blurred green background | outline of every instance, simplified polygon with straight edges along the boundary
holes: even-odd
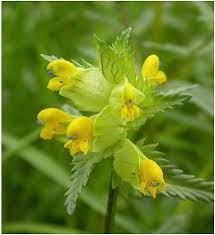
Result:
[[[59,142],[51,141],[44,141],[38,138],[38,127],[36,123],[36,116],[39,111],[47,107],[59,107],[65,103],[65,99],[50,91],[46,87],[48,80],[46,69],[47,62],[42,59],[40,53],[54,55],[68,59],[72,58],[78,60],[82,57],[95,64],[96,54],[96,44],[93,33],[110,42],[125,28],[132,26],[132,45],[135,51],[138,69],[148,54],[156,53],[160,56],[162,69],[168,75],[168,85],[174,86],[176,83],[180,85],[194,83],[200,85],[193,92],[193,99],[183,107],[173,111],[158,115],[152,120],[147,122],[143,130],[143,136],[147,136],[147,143],[160,142],[159,150],[166,152],[169,159],[187,172],[213,181],[213,2],[3,2],[2,15],[3,31],[2,46],[2,59],[3,81],[2,85],[3,123],[3,158],[2,162],[3,176],[3,233],[102,233],[107,196],[108,181],[110,173],[109,161],[104,161],[97,166],[91,177],[87,186],[81,194],[75,213],[71,216],[67,215],[64,205],[64,195],[70,168],[71,158]],[[213,233],[213,204],[186,202],[161,196],[156,201],[146,197],[142,198],[132,197],[128,200],[120,196],[118,202],[118,210],[114,232],[119,233]]]

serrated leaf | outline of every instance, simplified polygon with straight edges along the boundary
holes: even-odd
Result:
[[[73,160],[72,165],[73,163],[72,174],[70,180],[70,184],[67,192],[66,193],[67,199],[66,197],[65,205],[69,214],[72,214],[74,211],[76,206],[76,202],[80,193],[82,189],[86,184],[90,175],[90,174],[97,163],[103,159],[103,155],[101,153],[97,154],[90,153],[89,155],[85,156],[82,155],[74,157]]]
[[[199,85],[194,89],[190,90],[189,92],[192,96],[192,98],[190,100],[191,103],[193,103],[211,116],[213,116],[213,90],[200,85]],[[174,81],[173,81],[168,84],[167,85],[165,90],[170,89],[175,89],[178,87],[188,87],[192,84],[186,81],[180,81],[176,80]]]
[[[166,192],[167,196],[173,197],[177,197],[184,200],[198,201],[213,202],[213,194],[212,192],[208,192],[204,190],[200,189],[191,188],[189,187],[176,185],[172,185],[168,184],[167,186],[167,190]]]
[[[82,68],[84,68],[84,66],[75,60],[73,59],[71,59],[71,62],[76,66]]]
[[[94,68],[94,66],[85,60],[86,59],[81,58],[81,62],[83,66],[83,67],[88,68]]]
[[[85,60],[86,59],[81,58],[81,61],[79,62],[73,59],[71,59],[71,62],[77,66],[78,67],[87,69],[90,68],[95,68],[95,66],[94,66],[90,63]]]
[[[144,146],[145,140],[145,138],[142,139],[137,142],[137,145],[143,154],[152,158],[157,157],[161,157],[165,155],[165,154],[154,149],[156,149],[158,145],[158,143],[151,144],[145,145]]]
[[[184,87],[177,89],[172,89],[166,92],[157,92],[153,91],[150,93],[146,94],[146,97],[142,102],[140,106],[146,116],[150,118],[154,116],[156,113],[165,111],[181,105],[188,101],[191,97],[190,93],[185,92],[193,88],[195,86],[187,86],[189,87]]]
[[[185,186],[192,187],[190,188],[203,189],[209,191],[213,190],[213,182],[210,182],[205,180],[201,178],[199,178],[193,175],[185,174],[183,170],[178,168],[175,164],[170,164],[172,163],[168,160],[164,158],[157,158],[156,160],[160,165],[165,174],[168,179],[178,184]]]
[[[54,60],[58,59],[55,55],[51,55],[51,56],[43,54],[40,54],[44,59],[50,62]]]
[[[111,46],[107,45],[104,41],[97,38],[98,45],[99,67],[101,70],[105,78],[112,83],[116,84],[126,77],[128,78],[131,83],[134,83],[136,79],[135,68],[135,61],[133,52],[130,46],[128,41],[130,36],[130,32],[131,30],[130,28],[126,30],[122,32],[122,33]]]

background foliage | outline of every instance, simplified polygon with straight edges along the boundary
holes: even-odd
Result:
[[[48,107],[60,107],[66,100],[46,89],[48,78],[46,72],[46,62],[40,57],[40,53],[49,54],[54,54],[68,59],[72,58],[78,60],[82,57],[93,63],[96,57],[96,42],[92,35],[96,33],[99,37],[111,42],[119,32],[130,26],[133,28],[132,41],[139,69],[146,55],[155,53],[160,56],[163,70],[168,75],[168,86],[174,87],[176,83],[183,84],[196,83],[200,84],[193,92],[193,99],[182,108],[159,115],[149,122],[141,129],[140,137],[146,137],[146,143],[160,142],[158,149],[166,153],[169,159],[187,172],[209,180],[213,180],[213,3],[205,2],[22,2],[3,2],[2,18],[3,28],[3,46],[2,57],[3,81],[2,85],[3,109],[3,232],[8,233],[18,232],[40,233],[69,233],[76,232],[102,233],[108,184],[110,161],[106,160],[99,164],[95,169],[86,188],[82,192],[75,212],[71,217],[67,214],[63,204],[65,188],[68,182],[71,158],[58,142],[52,141],[48,143],[38,138],[38,128],[36,124],[36,114],[42,109]],[[146,197],[142,198],[134,197],[127,198],[121,195],[118,201],[118,213],[116,219],[115,232],[134,233],[213,233],[213,204],[199,203],[167,198],[161,195],[156,201]]]

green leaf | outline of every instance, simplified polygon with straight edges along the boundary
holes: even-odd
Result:
[[[167,43],[160,43],[149,41],[145,41],[142,43],[144,48],[152,49],[155,50],[159,50],[164,52],[168,52],[170,54],[177,55],[177,59],[179,57],[184,57],[188,56],[190,52],[188,47],[183,47],[175,44]]]
[[[164,194],[170,197],[177,197],[183,200],[200,201],[209,202],[213,202],[213,194],[214,193],[205,191],[205,190],[188,187],[185,186],[173,185],[168,184],[167,186],[167,190]]]
[[[103,40],[100,40],[97,36],[98,49],[99,63],[99,67],[101,70],[105,78],[112,83],[116,84],[126,77],[128,78],[131,83],[134,83],[136,79],[135,68],[135,63],[134,54],[129,44],[129,40],[131,28],[128,28],[128,29],[122,32],[122,33],[111,46],[107,45]]]
[[[118,141],[123,140],[126,136],[125,127],[123,126],[121,121],[112,115],[111,111],[109,106],[107,106],[99,113],[95,119],[94,126],[95,135],[95,139],[93,140],[92,149],[93,152],[98,152],[102,151],[108,147],[115,145]]]
[[[156,160],[164,171],[168,179],[169,179],[177,183],[177,184],[181,184],[185,186],[193,187],[199,189],[205,189],[208,191],[212,191],[214,183],[210,181],[207,181],[201,178],[196,177],[193,175],[186,174],[183,170],[179,168],[174,164],[173,164],[168,160],[164,158],[157,158]]]
[[[139,141],[138,140],[137,145],[141,151],[144,155],[150,157],[148,158],[161,157],[165,155],[165,154],[156,150],[155,150],[158,145],[158,143],[153,144],[145,145]]]
[[[191,97],[191,95],[185,92],[193,88],[195,86],[189,86],[187,87],[183,87],[176,89],[172,89],[166,92],[164,91],[157,92],[153,91],[151,93],[149,92],[145,95],[146,97],[142,102],[140,106],[142,109],[146,117],[150,118],[154,116],[155,114],[159,112],[163,112],[167,110],[172,109],[183,104],[188,101]]]
[[[60,185],[64,187],[67,187],[69,182],[69,177],[65,171],[65,169],[61,166],[45,153],[42,151],[38,150],[38,149],[28,145],[29,146],[22,147],[24,148],[17,149],[16,154],[20,156],[20,157],[31,165],[36,169],[37,169],[41,172],[46,175]],[[19,138],[13,137],[12,135],[3,133],[2,135],[3,137],[3,144],[8,150],[8,151],[13,148],[13,146],[20,144],[21,144]],[[39,134],[38,137],[39,139]]]
[[[192,97],[190,100],[190,102],[194,104],[207,113],[211,116],[213,116],[213,90],[210,88],[205,87],[201,85],[199,85],[194,88],[196,89],[191,89],[189,92],[189,93]],[[177,89],[177,87],[192,87],[190,82],[184,81],[180,81],[176,80],[166,84],[166,89],[164,90],[171,89]]]
[[[200,108],[210,115],[212,118],[214,114],[214,109],[213,111],[214,106],[213,104],[214,100],[212,88],[211,90],[203,87],[204,86],[198,86],[197,88],[191,91],[192,97],[191,102],[193,103]]]
[[[76,66],[82,68],[84,68],[84,66],[80,63],[73,59],[71,59],[71,62]]]
[[[35,234],[40,233],[40,234],[44,233],[51,234],[57,234],[61,233],[66,234],[79,233],[83,233],[85,232],[72,228],[71,228],[55,225],[57,224],[51,224],[34,222],[26,221],[20,221],[18,222],[4,222],[3,227],[3,233],[20,233]]]
[[[68,213],[71,214],[74,212],[76,206],[76,202],[80,193],[82,189],[86,184],[91,173],[97,163],[103,159],[103,155],[101,154],[90,153],[89,155],[85,156],[82,155],[74,157],[72,162],[73,166],[72,171],[72,175],[71,175],[69,188],[66,194],[67,197],[65,203],[67,210]]]
[[[187,225],[190,221],[189,222],[190,216],[189,211],[188,213],[184,214],[186,213],[181,214],[171,215],[171,218],[167,219],[165,223],[162,223],[160,228],[153,232],[153,234],[177,234],[186,233],[183,231],[187,231],[185,229]]]
[[[71,59],[71,62],[77,66],[78,67],[87,69],[90,68],[95,68],[95,66],[94,66],[90,63],[85,60],[86,59],[81,58],[81,61],[79,62],[75,61],[77,60]]]
[[[50,62],[54,60],[58,59],[55,55],[51,55],[51,56],[43,54],[40,54],[44,59]]]
[[[172,113],[167,113],[165,114],[165,118],[172,120],[177,124],[196,130],[205,132],[212,135],[213,133],[213,131],[211,127],[211,123],[210,120],[206,119],[203,119],[202,116],[196,116],[195,113],[190,115],[183,112],[170,112]],[[192,99],[191,100],[192,102]],[[167,121],[168,123],[168,120]]]
[[[6,151],[4,154],[3,163],[4,161],[5,160],[6,160],[18,151],[23,148],[24,148],[37,139],[38,139],[39,134],[40,130],[38,129],[37,129],[33,131],[27,135],[23,137],[20,141],[15,143],[15,145],[13,145],[13,147]]]
[[[84,68],[94,68],[94,66],[85,60],[86,59],[81,58],[81,62]]]

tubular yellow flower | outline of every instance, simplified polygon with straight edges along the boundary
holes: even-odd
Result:
[[[159,71],[160,62],[159,61],[159,57],[156,55],[151,55],[147,57],[143,64],[142,69],[142,75],[145,80],[150,79],[151,79],[160,84],[165,83],[167,79],[165,73],[161,71]]]
[[[87,117],[82,116],[73,120],[70,124],[67,129],[66,135],[70,140],[63,146],[66,148],[70,149],[70,154],[72,155],[76,155],[74,154],[82,152],[86,155],[89,152],[91,144],[93,137],[93,120]]]
[[[165,191],[165,182],[163,178],[163,174],[162,170],[157,164],[157,163],[152,160],[148,159],[143,159],[145,160],[141,160],[140,164],[141,170],[141,192],[143,192],[145,194],[150,193],[153,198],[156,198],[156,195],[157,191]]]
[[[121,118],[127,121],[132,121],[140,116],[140,114],[141,110],[135,105],[135,95],[133,89],[134,89],[132,85],[128,83],[127,83],[124,89],[124,92],[122,96],[122,105],[121,114]]]
[[[72,78],[77,75],[79,71],[77,67],[72,63],[63,59],[57,59],[52,61],[48,64],[47,69],[49,74],[54,76],[54,78],[50,79],[47,88],[53,91],[59,91],[61,87],[62,87],[68,83],[68,82],[72,83],[73,82]]]
[[[54,108],[48,108],[39,112],[39,113],[37,116],[38,121],[43,125],[44,125],[43,129],[41,130],[40,137],[46,140],[49,139],[51,139],[55,136],[53,135],[58,135],[65,134],[66,132],[67,125],[72,119],[73,118],[69,115],[58,109]]]

